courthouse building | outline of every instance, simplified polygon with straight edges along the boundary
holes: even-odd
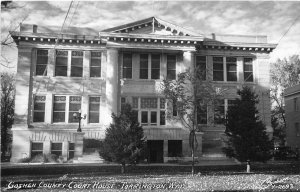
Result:
[[[295,86],[285,89],[284,93],[285,109],[285,115],[287,127],[285,131],[286,131],[286,145],[294,149],[298,149],[299,151],[300,145],[300,84]]]
[[[219,105],[203,107],[198,114],[199,121],[199,131],[197,135],[199,145],[196,152],[196,158],[220,158],[224,156],[221,149],[224,145],[223,139],[225,127],[222,123],[228,108],[238,96],[236,91],[244,85],[252,86],[260,98],[260,103],[257,107],[260,113],[260,117],[267,127],[267,132],[272,135],[270,116],[269,82],[270,76],[269,54],[277,45],[267,43],[267,36],[225,35],[212,34],[206,35],[191,31],[155,17],[145,19],[98,32],[93,29],[71,28],[62,34],[58,27],[51,27],[31,25],[21,25],[20,32],[10,32],[18,46],[18,63],[16,89],[15,120],[13,127],[12,162],[16,162],[25,157],[32,157],[38,154],[55,154],[62,157],[66,161],[70,159],[78,159],[85,156],[84,142],[90,139],[103,139],[105,135],[105,130],[112,121],[111,113],[118,113],[122,103],[129,102],[137,113],[137,118],[143,127],[147,142],[147,157],[149,162],[165,162],[176,159],[187,160],[192,156],[189,146],[189,132],[175,117],[170,119],[165,116],[173,108],[168,106],[166,100],[161,92],[161,83],[164,78],[171,79],[176,79],[178,73],[183,72],[195,65],[206,71],[206,79],[212,81],[216,87],[226,90]],[[79,122],[72,116],[80,110],[83,118],[81,122],[82,132],[77,132]]]

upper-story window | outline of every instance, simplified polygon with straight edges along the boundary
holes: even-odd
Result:
[[[39,76],[46,76],[47,74],[48,55],[48,50],[37,50],[37,54],[36,67],[36,75]]]
[[[148,79],[148,54],[140,54],[140,79]]]
[[[160,55],[158,54],[152,54],[151,57],[151,79],[160,79]]]
[[[56,61],[55,72],[55,76],[67,76],[68,70],[68,51],[64,50],[56,50]]]
[[[56,123],[60,122],[63,123],[71,123],[79,121],[77,120],[73,117],[74,112],[75,113],[78,113],[81,108],[81,96],[60,96],[56,95],[55,97],[54,95],[53,110],[53,122]]]
[[[83,51],[79,51],[77,50],[73,51],[61,50],[56,50],[56,59],[55,72],[55,76],[63,76],[78,77],[82,77],[83,75]],[[71,54],[71,58],[70,65],[69,64],[69,53]]]
[[[235,57],[227,57],[226,56],[225,61],[223,57],[213,57],[213,80],[216,81],[237,81],[237,58]]]
[[[196,67],[198,71],[196,72],[200,73],[199,76],[200,79],[201,77],[201,80],[206,80],[206,56],[196,56]]]
[[[226,57],[226,63],[227,67],[226,65],[227,71],[227,81],[237,81],[237,58],[233,57]]]
[[[148,97],[144,97],[140,98],[136,97],[133,97],[132,101],[132,107],[133,109],[140,118],[140,122],[141,124],[146,126],[153,125],[165,125],[165,99],[163,98],[157,99],[159,98]],[[160,102],[160,104],[157,103]]]
[[[127,78],[131,79],[132,77],[132,54],[126,53],[124,53],[123,56],[123,78]]]
[[[223,57],[213,57],[213,80],[216,81],[223,81],[224,79],[224,72]]]
[[[83,73],[83,51],[72,51],[71,66],[71,77],[82,77]]]
[[[66,96],[54,96],[53,111],[53,122],[65,122],[65,118],[66,102]]]
[[[172,80],[176,79],[176,55],[167,55],[167,79]]]
[[[91,56],[90,69],[90,77],[101,77],[101,52],[93,52],[95,51],[91,52]]]
[[[100,107],[100,97],[98,96],[93,96],[89,98],[89,123],[99,123]]]
[[[34,99],[33,120],[33,122],[44,122],[45,118],[45,108],[46,96],[35,96]]]
[[[253,59],[251,58],[244,58],[244,81],[247,82],[253,82]]]
[[[160,55],[158,54],[140,54],[140,79],[150,79],[148,78],[155,79],[159,79],[160,77]],[[150,58],[150,62],[149,61]],[[149,66],[150,63],[150,67]]]
[[[78,120],[73,117],[74,112],[75,113],[78,113],[79,110],[81,110],[81,96],[70,96],[69,99],[69,121],[67,122],[71,123],[74,122],[78,122]]]

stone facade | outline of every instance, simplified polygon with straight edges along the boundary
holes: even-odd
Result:
[[[300,85],[296,85],[296,86],[289,88],[286,89],[284,93],[285,105],[286,125],[287,123],[286,136],[286,145],[299,150],[300,146]]]
[[[191,154],[188,142],[189,133],[176,118],[172,120],[165,118],[166,113],[170,110],[160,90],[161,81],[169,75],[177,74],[191,68],[201,59],[205,64],[208,80],[213,80],[215,86],[226,89],[221,107],[223,118],[232,100],[238,97],[236,91],[244,85],[252,86],[259,96],[260,102],[258,106],[261,118],[267,126],[267,132],[272,135],[272,130],[270,120],[269,79],[269,53],[277,46],[273,44],[268,44],[266,36],[217,35],[205,36],[185,29],[157,18],[153,17],[102,31],[98,35],[80,34],[58,34],[45,27],[22,25],[20,32],[11,32],[19,50],[16,92],[15,123],[13,127],[13,138],[12,161],[16,162],[22,158],[31,156],[37,152],[41,152],[45,154],[56,152],[66,160],[72,158],[77,158],[83,155],[83,138],[103,139],[106,127],[111,123],[111,113],[118,113],[122,102],[131,103],[144,130],[148,143],[150,162],[157,162],[166,161],[178,158],[189,158]],[[213,107],[208,107],[205,114],[207,122],[200,125],[202,132],[197,133],[199,146],[196,152],[196,157],[215,156],[224,156],[222,153],[224,126],[213,121],[215,114]],[[87,118],[82,119],[82,133],[76,132],[79,123],[71,119],[72,115],[80,108]]]

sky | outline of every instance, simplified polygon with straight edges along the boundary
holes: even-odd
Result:
[[[199,33],[208,35],[212,33],[221,34],[262,35],[267,35],[269,43],[279,43],[277,47],[270,55],[270,61],[274,62],[279,58],[289,57],[294,54],[300,55],[300,1],[167,1],[149,0],[147,1],[82,1],[74,3],[74,7],[75,13],[71,15],[66,26],[85,27],[89,27],[100,30],[136,21],[153,16],[157,17]],[[6,35],[8,30],[14,30],[25,17],[24,23],[51,26],[62,26],[71,1],[15,1],[16,9],[5,11],[1,10],[1,35],[2,39]],[[15,70],[17,52],[16,48],[2,48],[1,52],[7,56],[12,61],[10,71]]]

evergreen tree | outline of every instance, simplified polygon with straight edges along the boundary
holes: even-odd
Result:
[[[112,114],[113,122],[106,130],[106,134],[104,140],[100,146],[100,155],[104,160],[112,162],[119,163],[122,165],[122,173],[125,173],[125,164],[133,164],[137,163],[143,156],[144,147],[145,145],[143,129],[139,124],[137,120],[136,115],[129,104],[123,104],[120,115]]]
[[[258,104],[258,96],[248,87],[243,87],[243,89],[238,91],[239,96],[240,94],[240,99],[236,99],[235,105],[229,108],[225,125],[226,125],[225,133],[228,137],[227,146],[223,149],[227,156],[236,158],[240,161],[244,162],[248,160],[265,162],[271,158],[272,143],[268,137],[266,133],[266,129],[264,124],[259,120],[258,111],[256,108],[256,104]]]

